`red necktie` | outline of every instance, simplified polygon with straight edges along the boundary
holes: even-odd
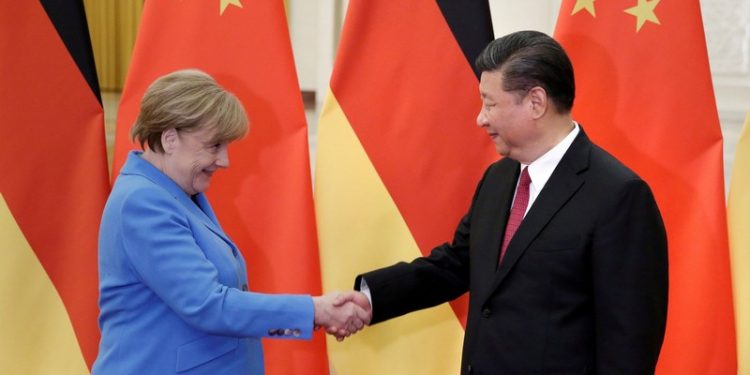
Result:
[[[498,264],[501,262],[506,252],[508,244],[516,232],[524,217],[529,200],[529,188],[531,180],[528,171],[528,167],[525,167],[520,175],[520,179],[509,217],[505,231],[504,237],[501,248],[501,251]]]

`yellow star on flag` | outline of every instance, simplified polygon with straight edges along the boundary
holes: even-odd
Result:
[[[639,0],[636,6],[625,10],[625,12],[634,16],[637,17],[637,33],[641,28],[647,20],[656,24],[660,24],[659,20],[656,15],[654,11],[655,7],[659,4],[660,0]]]
[[[238,6],[236,7],[242,8],[242,4],[241,4],[240,0],[220,0],[220,15],[222,15],[228,6],[231,5]]]
[[[583,9],[587,10],[593,17],[597,16],[595,14],[594,0],[576,0],[571,16],[577,13],[581,10]]]

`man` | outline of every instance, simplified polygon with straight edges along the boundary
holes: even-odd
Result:
[[[549,36],[531,30],[507,35],[490,43],[475,62],[482,73],[479,88],[483,103],[476,124],[487,132],[503,159],[491,165],[479,183],[469,210],[459,223],[452,242],[436,247],[429,256],[359,275],[354,286],[366,294],[352,293],[346,297],[368,307],[371,300],[373,324],[451,300],[469,291],[470,298],[461,369],[466,374],[653,374],[665,332],[667,307],[668,269],[666,234],[659,211],[649,186],[628,168],[589,140],[582,128],[570,118],[575,92],[573,68],[563,48]]]

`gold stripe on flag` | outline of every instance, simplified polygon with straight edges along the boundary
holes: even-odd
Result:
[[[750,112],[745,121],[736,149],[731,178],[728,202],[728,218],[730,249],[731,260],[737,340],[738,370],[739,374],[744,375],[750,374],[750,297],[750,244]]]
[[[1,193],[0,196],[0,247],[4,258],[0,265],[0,335],[0,374],[85,374],[89,373],[65,307],[52,282],[46,273],[12,215]]]
[[[320,117],[315,196],[324,291],[351,290],[356,274],[408,259],[413,259],[422,255],[404,220],[364,150],[334,95],[330,91]],[[464,331],[448,303],[436,307],[409,314],[368,328],[340,343],[329,337],[328,351],[332,368],[337,375],[396,374],[459,374],[462,343]]]

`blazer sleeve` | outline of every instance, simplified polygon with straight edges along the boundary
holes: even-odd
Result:
[[[247,292],[219,283],[217,268],[207,258],[196,242],[188,220],[180,204],[169,195],[152,191],[136,191],[121,207],[122,241],[125,253],[138,277],[167,305],[188,324],[198,330],[211,334],[244,337],[261,337],[271,335],[271,329],[294,327],[294,336],[301,338],[312,337],[314,307],[311,296],[301,295],[275,295]]]
[[[668,271],[667,238],[663,222],[650,188],[641,179],[633,179],[624,184],[613,200],[597,219],[597,227],[592,240],[592,263],[596,342],[596,374],[645,374],[654,372],[665,332],[668,294]]]

